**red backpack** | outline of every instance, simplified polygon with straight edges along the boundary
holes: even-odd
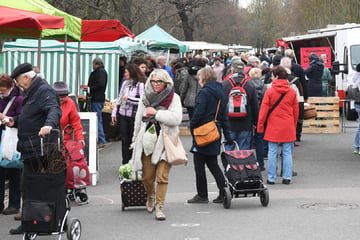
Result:
[[[231,76],[229,79],[229,83],[231,84],[232,88],[229,93],[228,98],[228,116],[231,117],[246,117],[247,115],[247,107],[246,109],[247,103],[247,94],[244,88],[245,85],[247,81],[248,81],[246,77],[242,79],[238,85],[237,85],[235,81]]]

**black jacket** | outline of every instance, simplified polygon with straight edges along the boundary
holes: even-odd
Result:
[[[299,89],[300,90],[302,90],[302,94],[303,94],[305,100],[309,99],[308,98],[308,93],[305,76],[304,71],[301,65],[297,64],[294,62],[292,62],[292,65],[291,70],[294,76],[298,77],[301,85]]]
[[[88,85],[90,89],[91,99],[92,102],[104,102],[105,100],[105,93],[107,84],[107,80],[108,78],[107,73],[103,66],[99,66],[91,73],[88,81]]]
[[[308,78],[309,79],[307,84],[308,92],[308,96],[322,96],[322,77],[324,68],[324,64],[317,59],[313,59],[310,63],[309,67],[303,71]]]
[[[230,134],[229,122],[227,113],[226,104],[226,98],[222,90],[221,84],[217,82],[207,82],[199,92],[195,100],[194,112],[192,118],[190,122],[190,129],[193,133],[193,129],[213,120],[214,120],[216,112],[219,98],[221,101],[217,118],[217,126],[221,137],[221,128],[222,128],[226,141],[232,141]],[[217,155],[220,153],[221,139],[220,139],[204,147],[200,147],[196,145],[195,141],[193,139],[193,146],[191,151],[194,152],[194,147],[196,147],[197,151],[205,155]]]
[[[259,111],[259,107],[256,89],[254,83],[251,81],[247,81],[244,87],[245,90],[247,95],[247,117],[229,118],[231,131],[237,132],[240,131],[250,131],[254,128],[252,127],[257,125]],[[229,80],[227,80],[222,83],[223,89],[225,96],[228,96],[232,88],[231,84],[230,84]],[[243,77],[235,77],[234,79],[237,84],[239,84],[242,78]],[[226,97],[227,100],[226,104],[228,101],[228,97]]]
[[[19,140],[17,145],[17,149],[21,154],[23,159],[33,158],[40,155],[40,138],[38,134],[40,130],[43,126],[50,126],[54,129],[59,129],[62,112],[55,92],[51,86],[44,80],[38,77],[33,79],[29,89],[24,94],[22,111],[19,116],[14,117],[15,125],[18,129],[18,136]]]

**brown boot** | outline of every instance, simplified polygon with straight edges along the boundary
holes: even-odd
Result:
[[[147,198],[146,207],[148,212],[151,213],[153,212],[155,205],[155,198],[153,194],[152,196],[148,196]]]
[[[163,212],[164,208],[164,206],[163,205],[159,205],[157,204],[156,206],[155,219],[161,221],[167,220],[166,219],[166,217]]]

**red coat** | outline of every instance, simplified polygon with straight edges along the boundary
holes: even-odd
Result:
[[[74,128],[74,139],[75,141],[82,140],[84,139],[83,134],[82,135],[83,129],[81,123],[80,117],[77,111],[75,104],[71,98],[67,97],[66,96],[66,100],[61,106],[62,112],[62,116],[60,122],[62,130],[63,132],[64,127],[69,124]],[[64,139],[64,141],[69,140],[71,140],[71,135],[65,134]]]
[[[264,139],[268,141],[275,142],[292,142],[296,140],[296,129],[297,121],[299,113],[297,97],[295,90],[293,90],[287,80],[280,79],[274,81],[271,88],[266,91],[262,102],[259,115],[258,125],[257,128],[259,133],[264,132],[264,125],[266,117],[269,111],[272,107],[278,100],[282,93],[286,93],[281,102],[277,105],[273,111],[269,116],[267,123],[267,127],[265,133]]]

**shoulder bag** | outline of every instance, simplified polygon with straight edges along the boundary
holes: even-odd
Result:
[[[216,125],[216,121],[221,101],[219,100],[218,102],[217,109],[214,120],[211,121],[204,124],[199,127],[198,127],[193,130],[193,134],[195,139],[196,144],[200,147],[204,147],[217,140],[221,137],[220,136],[218,129]]]
[[[182,144],[181,140],[179,136],[173,136],[163,132],[163,140],[166,154],[167,160],[170,165],[182,165],[182,164],[186,165],[188,161],[187,154]]]
[[[20,153],[16,151],[17,144],[18,140],[17,133],[17,128],[12,128],[6,127],[6,129],[2,131],[1,132],[0,134],[2,134],[0,146],[0,167],[9,168],[22,168],[23,164],[20,158]],[[4,111],[3,112],[4,115],[6,115],[10,107],[14,101],[16,97],[14,96],[8,103]]]

